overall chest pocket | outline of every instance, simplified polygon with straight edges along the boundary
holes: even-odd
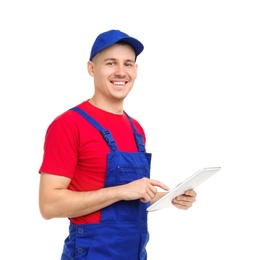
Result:
[[[146,210],[148,206],[148,203],[144,203],[139,200],[141,199],[136,199],[138,200],[126,201],[120,201],[116,203],[117,211],[117,217],[119,221],[135,221],[146,220],[147,218],[147,212]],[[126,184],[144,177],[149,177],[149,168],[144,166],[118,166],[117,169],[117,185],[121,185]]]
[[[117,175],[116,173],[117,179],[117,185],[119,185],[126,184],[135,180],[142,179],[140,178],[147,177],[148,179],[149,175],[149,168],[145,166],[118,166],[117,169]]]
[[[132,153],[112,152],[108,154],[108,164],[106,178],[105,183],[105,187],[110,187],[115,186],[124,185],[136,180],[143,178],[143,177],[150,178],[150,170],[151,154],[143,153]],[[102,221],[108,222],[112,221],[131,222],[138,222],[147,220],[147,210],[146,210],[150,203],[142,203],[139,198],[135,200],[129,201],[124,200],[117,202],[102,210]]]

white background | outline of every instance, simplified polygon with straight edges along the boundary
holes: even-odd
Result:
[[[93,83],[85,68],[93,41],[99,33],[112,29],[119,29],[141,40],[146,48],[138,58],[139,70],[135,86],[125,103],[125,110],[143,124],[147,137],[147,150],[153,154],[152,169],[152,178],[158,179],[172,187],[202,167],[221,166],[222,170],[197,189],[198,194],[197,201],[189,211],[182,211],[172,207],[149,214],[150,241],[147,247],[149,260],[171,259],[242,259],[259,260],[259,181],[260,129],[259,122],[260,102],[259,98],[260,76],[260,10],[258,1],[248,0],[188,1],[146,1],[134,0],[125,2],[117,0],[101,1],[16,0],[0,2],[0,48],[1,162],[1,255],[5,255],[5,259],[19,259],[56,260],[60,258],[63,242],[67,235],[68,219],[44,220],[39,213],[38,204],[39,167],[42,159],[44,136],[48,125],[57,115],[88,98],[93,94]]]

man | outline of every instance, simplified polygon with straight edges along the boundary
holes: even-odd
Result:
[[[43,218],[47,219],[63,217],[70,219],[69,236],[65,239],[61,260],[75,259],[114,260],[128,259],[132,260],[147,259],[146,245],[149,239],[147,224],[147,207],[166,194],[169,188],[159,181],[150,178],[150,172],[151,154],[146,152],[145,147],[146,137],[143,129],[138,121],[128,115],[123,108],[124,101],[134,84],[137,74],[136,58],[143,50],[143,44],[138,40],[118,30],[110,30],[99,35],[93,44],[88,64],[88,71],[94,82],[94,93],[91,98],[72,108],[57,117],[48,127],[45,140],[43,161],[40,170],[39,206]],[[191,207],[197,196],[195,190],[189,190],[172,201],[173,205],[181,209],[187,209]],[[166,192],[157,192],[157,187],[162,188]]]

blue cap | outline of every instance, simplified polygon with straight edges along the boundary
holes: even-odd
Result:
[[[144,47],[142,43],[138,40],[118,30],[111,30],[100,34],[96,39],[92,47],[89,60],[93,60],[91,59],[98,53],[103,50],[120,41],[130,45],[134,50],[136,55],[136,57],[143,51]]]

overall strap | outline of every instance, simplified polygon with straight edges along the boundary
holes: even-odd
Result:
[[[108,129],[103,128],[95,119],[88,115],[85,111],[78,107],[74,107],[69,110],[73,110],[77,112],[82,116],[92,125],[101,133],[104,139],[111,150],[111,151],[115,152],[119,150],[118,149],[116,143]]]
[[[143,138],[141,134],[137,132],[137,131],[129,115],[124,111],[124,112],[128,119],[132,127],[134,134],[135,141],[139,152],[145,152],[145,147]]]

